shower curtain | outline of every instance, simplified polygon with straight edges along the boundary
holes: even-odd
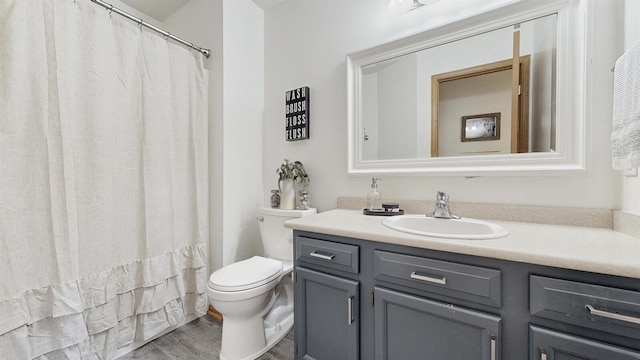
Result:
[[[121,347],[146,340],[192,316],[205,314],[206,306],[208,219],[207,110],[208,77],[201,54],[189,50],[85,0],[0,0],[0,359],[112,359]]]

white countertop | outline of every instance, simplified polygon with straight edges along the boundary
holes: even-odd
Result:
[[[609,229],[496,221],[491,221],[506,228],[511,233],[507,237],[487,240],[460,240],[429,237],[408,234],[392,230],[382,225],[383,216],[364,216],[361,210],[336,209],[314,215],[288,221],[284,225],[293,229],[361,239],[428,249],[549,266],[636,278],[640,278],[640,239]]]

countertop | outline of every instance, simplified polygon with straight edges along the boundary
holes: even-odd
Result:
[[[363,215],[361,210],[335,209],[314,215],[287,221],[284,226],[293,229],[414,247],[499,259],[634,278],[640,279],[640,239],[610,229],[557,225],[551,225],[501,221],[490,221],[506,228],[511,233],[506,237],[497,239],[479,240],[461,240],[430,237],[408,234],[392,230],[382,225],[384,217]]]

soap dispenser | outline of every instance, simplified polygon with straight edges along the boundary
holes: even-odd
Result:
[[[367,209],[370,211],[382,211],[381,199],[381,195],[378,189],[378,181],[381,181],[382,179],[373,177],[372,180],[371,189],[367,196]]]

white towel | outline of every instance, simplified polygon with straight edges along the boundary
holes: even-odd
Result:
[[[640,167],[640,39],[618,59],[615,64],[613,99],[612,153],[612,167],[617,170],[625,170]]]

